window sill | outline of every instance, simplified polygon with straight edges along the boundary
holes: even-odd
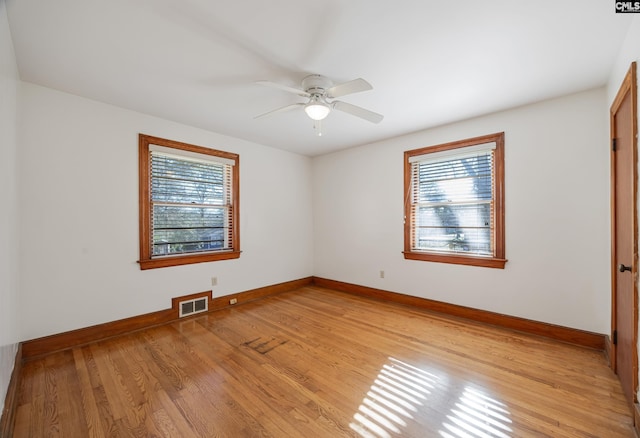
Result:
[[[479,257],[459,255],[449,255],[420,252],[408,252],[403,252],[405,259],[423,261],[428,261],[442,263],[466,265],[500,269],[504,269],[507,259],[487,257]]]
[[[179,256],[172,256],[141,260],[138,261],[141,270],[151,269],[182,265],[216,261],[235,259],[240,257],[240,251],[223,251],[225,252],[220,252],[200,254],[195,254]]]

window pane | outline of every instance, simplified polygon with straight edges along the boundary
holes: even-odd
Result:
[[[200,204],[224,204],[224,188],[225,180],[224,165],[216,163],[199,163],[191,161],[177,159],[161,155],[153,154],[152,165],[152,201],[157,202],[191,203]]]
[[[491,235],[492,228],[491,211],[491,203],[483,204],[451,205],[432,207],[418,207],[416,218],[417,223],[416,230],[416,249],[427,250],[465,252],[469,252],[481,254],[492,254]]]
[[[230,166],[220,163],[201,161],[152,152],[151,175],[152,224],[153,228],[152,243],[152,256],[221,250],[230,248],[229,233],[229,214],[228,201]]]
[[[418,190],[420,203],[426,201],[430,202],[447,201],[461,202],[473,200],[492,200],[492,155],[488,153],[478,156],[433,163],[419,163],[418,176]]]
[[[229,244],[224,241],[227,231],[225,226],[226,208],[198,207],[178,207],[153,205],[153,255],[159,255],[206,251],[224,249]]]
[[[492,172],[492,152],[486,151],[474,156],[450,157],[444,160],[416,162],[413,174],[415,187],[413,212],[414,228],[413,249],[444,252],[464,252],[481,255],[491,255],[493,251],[492,244],[492,199],[493,195]]]

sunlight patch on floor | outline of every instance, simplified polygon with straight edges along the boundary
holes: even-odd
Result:
[[[389,358],[387,363],[383,365],[381,369],[354,416],[350,428],[363,438],[390,438],[403,435],[410,424],[419,413],[428,409],[436,414],[440,411],[444,419],[438,433],[443,438],[512,438],[510,413],[506,405],[492,397],[484,390],[475,385],[465,385],[460,397],[443,397],[443,391],[448,391],[449,386],[443,378],[420,368],[394,358]],[[455,401],[452,406],[432,406],[428,405],[447,399]]]
[[[366,396],[353,418],[350,428],[364,438],[388,438],[401,434],[403,428],[407,427],[407,422],[414,418],[413,414],[425,405],[439,378],[433,374],[396,359],[389,357],[389,362],[383,366]]]
[[[458,401],[447,416],[447,420],[443,424],[443,430],[438,433],[445,438],[465,438],[469,437],[494,438],[511,438],[512,429],[508,425],[512,423],[509,417],[510,413],[504,403],[494,399],[477,389],[467,386]]]

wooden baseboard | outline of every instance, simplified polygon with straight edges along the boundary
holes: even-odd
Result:
[[[526,319],[432,300],[382,290],[313,276],[313,283],[318,286],[336,290],[411,306],[466,319],[485,323],[522,332],[599,350],[605,350],[605,335],[580,330]]]
[[[231,306],[228,302],[232,299],[237,299],[237,304],[239,304],[273,295],[298,289],[310,285],[313,281],[313,276],[301,279],[259,288],[244,292],[235,294],[227,295],[223,297],[215,298],[210,302],[209,309],[212,310],[217,310]]]
[[[209,311],[214,311],[230,306],[229,300],[235,298],[238,304],[244,303],[268,296],[300,288],[312,283],[312,277],[305,278],[259,288],[243,292],[216,298],[211,298],[211,291],[202,292],[172,299],[172,307],[168,309],[70,331],[26,341],[22,343],[22,356],[24,360],[28,360],[55,352],[79,346],[144,329],[172,322],[179,319],[179,301],[207,296],[209,303]]]
[[[17,399],[21,376],[21,371],[23,360],[23,354],[22,345],[18,343],[18,348],[16,353],[14,365],[6,395],[0,423],[0,437],[12,437],[15,423],[15,418],[17,410]]]

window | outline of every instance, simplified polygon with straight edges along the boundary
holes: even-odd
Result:
[[[504,268],[505,263],[504,200],[504,133],[489,135],[405,152],[404,174],[405,196],[405,259],[440,262],[498,268]]]
[[[140,221],[140,268],[147,269],[237,258],[240,254],[239,245],[239,155],[141,134],[139,139]]]

